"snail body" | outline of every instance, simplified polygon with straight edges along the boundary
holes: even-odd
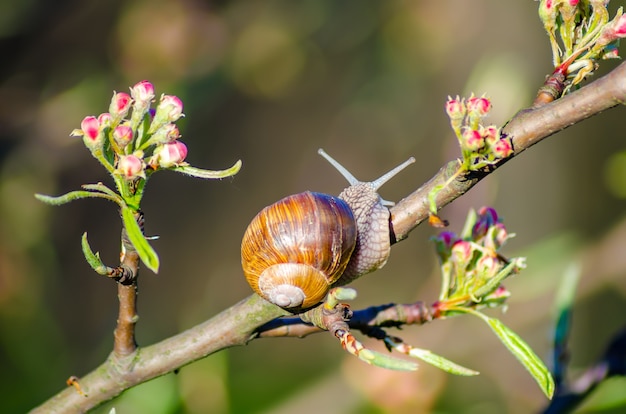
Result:
[[[373,182],[360,182],[332,158],[320,150],[321,154],[346,177],[351,184],[338,197],[308,191],[286,197],[265,208],[256,215],[244,233],[241,250],[242,266],[246,279],[255,292],[267,300],[283,308],[294,312],[309,308],[322,301],[331,287],[344,285],[361,276],[382,267],[387,261],[391,245],[389,229],[390,214],[386,204],[376,192],[378,188],[401,170],[414,161],[412,158]]]

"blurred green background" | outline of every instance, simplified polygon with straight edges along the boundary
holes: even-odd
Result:
[[[382,188],[381,196],[392,201],[408,194],[459,153],[443,109],[447,95],[487,94],[495,105],[488,121],[500,125],[529,103],[552,65],[547,38],[536,15],[537,2],[485,0],[340,2],[328,0],[287,1],[115,1],[105,2],[0,0],[0,330],[0,392],[3,412],[24,412],[61,390],[70,375],[82,376],[102,362],[111,350],[117,309],[115,284],[91,272],[80,251],[80,235],[87,230],[91,245],[112,265],[119,255],[120,220],[114,206],[101,200],[85,200],[54,208],[35,201],[33,193],[62,194],[85,183],[112,182],[77,138],[68,137],[84,116],[106,111],[113,90],[122,91],[144,78],[154,83],[157,92],[177,95],[185,102],[185,117],[179,124],[192,166],[222,170],[242,158],[244,167],[234,179],[209,182],[161,172],[150,180],[143,206],[147,234],[161,236],[154,244],[163,263],[158,276],[143,270],[140,281],[138,342],[147,345],[196,325],[251,293],[239,269],[239,240],[256,211],[286,195],[306,190],[337,194],[346,183],[315,151],[322,146],[362,180],[373,179],[412,155],[418,162]],[[513,294],[503,321],[521,335],[545,361],[549,360],[554,295],[563,272],[574,261],[582,266],[571,341],[573,374],[593,362],[625,321],[626,259],[624,108],[616,108],[563,131],[521,155],[442,211],[454,230],[459,230],[468,209],[490,204],[498,210],[509,230],[518,234],[503,253],[528,256],[528,269],[506,284]],[[531,378],[480,321],[465,317],[404,329],[400,334],[411,344],[434,351],[482,373],[478,378],[455,378],[423,364],[416,373],[395,373],[368,366],[347,355],[328,334],[303,339],[264,339],[210,357],[134,389],[93,412],[105,413],[114,406],[118,413],[503,413],[525,413],[539,410],[547,402]],[[438,293],[438,266],[429,238],[436,232],[424,224],[394,248],[386,268],[353,284],[360,292],[354,308],[391,302],[434,301]],[[600,403],[626,388],[619,381],[597,398]],[[606,61],[596,78],[617,64]],[[365,341],[377,350],[381,344]]]

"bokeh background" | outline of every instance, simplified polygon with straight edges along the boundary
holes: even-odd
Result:
[[[101,2],[0,0],[0,393],[4,412],[24,412],[61,390],[70,375],[82,376],[103,361],[111,350],[117,307],[115,283],[93,274],[82,257],[79,237],[87,230],[92,247],[109,263],[115,263],[119,253],[120,220],[114,206],[101,200],[81,200],[59,208],[36,202],[33,193],[60,194],[90,182],[112,182],[77,138],[68,137],[84,116],[106,111],[113,90],[122,91],[144,78],[154,83],[157,93],[175,94],[184,100],[186,117],[179,123],[192,166],[222,170],[242,158],[244,166],[236,178],[204,182],[173,173],[158,173],[150,180],[143,206],[147,233],[161,236],[154,244],[162,260],[159,276],[143,270],[140,281],[138,340],[141,345],[154,343],[203,321],[251,293],[239,269],[239,243],[245,227],[258,210],[284,196],[308,189],[337,195],[345,182],[315,151],[322,146],[362,180],[371,180],[412,155],[418,162],[382,188],[382,197],[393,200],[408,194],[459,153],[443,109],[447,95],[487,94],[495,104],[489,122],[500,125],[529,103],[551,67],[548,40],[536,15],[537,2],[485,0],[339,2],[330,0],[270,1],[133,0]],[[513,293],[504,322],[522,336],[544,360],[549,361],[554,295],[565,270],[574,263],[581,267],[571,342],[573,375],[592,363],[625,322],[626,264],[624,108],[620,106],[557,134],[516,158],[442,212],[458,231],[469,208],[494,205],[516,236],[503,253],[528,257],[528,269],[506,284]],[[93,412],[142,413],[475,413],[534,413],[547,403],[532,379],[479,320],[463,317],[405,329],[400,334],[413,345],[430,349],[483,374],[476,378],[456,378],[424,364],[416,373],[395,373],[365,365],[346,355],[329,335],[316,335],[303,339],[263,339],[212,356],[134,389]],[[424,224],[394,248],[386,268],[353,284],[359,293],[355,308],[391,302],[434,301],[438,293],[438,266],[429,238],[436,232]],[[605,407],[626,388],[626,382],[612,381],[595,398],[597,405]],[[597,77],[617,65],[606,61]],[[381,344],[365,341],[377,350]]]

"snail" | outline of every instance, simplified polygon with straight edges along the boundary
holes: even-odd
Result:
[[[416,159],[412,158],[372,182],[361,182],[321,149],[317,152],[328,160],[351,184],[337,197],[309,191],[288,196],[265,208],[256,215],[244,233],[241,250],[242,266],[247,281],[256,293],[270,302],[284,309],[295,312],[312,307],[322,301],[331,287],[342,286],[365,274],[380,268],[386,263],[390,250],[390,213],[387,206],[393,204],[382,199],[377,193],[377,189]]]

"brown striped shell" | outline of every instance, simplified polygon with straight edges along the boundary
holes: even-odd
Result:
[[[243,237],[241,254],[243,270],[247,280],[255,292],[267,300],[281,307],[292,310],[306,309],[320,302],[324,298],[330,287],[344,272],[356,243],[357,231],[353,213],[344,200],[328,195],[309,191],[289,196],[265,208],[252,220]]]

